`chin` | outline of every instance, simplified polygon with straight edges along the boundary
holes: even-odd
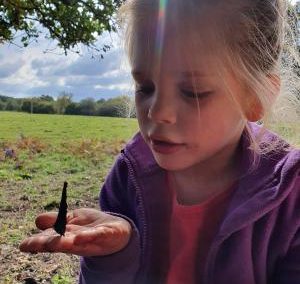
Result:
[[[169,159],[165,158],[157,157],[155,154],[154,157],[158,165],[165,170],[170,171],[178,171],[186,169],[189,166],[182,164],[184,163],[177,163],[170,157]]]

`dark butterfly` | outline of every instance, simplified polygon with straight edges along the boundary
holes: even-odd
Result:
[[[67,189],[68,183],[66,182],[64,182],[61,198],[58,215],[55,223],[53,227],[56,232],[62,236],[64,236],[66,228],[67,218]]]

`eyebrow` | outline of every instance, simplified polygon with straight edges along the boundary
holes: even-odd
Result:
[[[189,71],[177,72],[185,78],[202,77],[207,77],[208,75],[208,74],[201,72],[197,70],[193,70],[195,71]],[[137,70],[132,70],[131,75],[132,73],[133,78],[138,79],[143,79],[147,76],[145,72]]]
[[[207,74],[206,74],[197,70],[193,70],[195,71],[187,71],[181,72],[181,75],[186,78],[199,77],[206,77],[209,75]]]
[[[133,78],[138,79],[144,78],[146,77],[144,72],[136,70],[132,70],[131,75],[132,73]]]

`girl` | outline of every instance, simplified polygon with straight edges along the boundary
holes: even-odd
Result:
[[[74,210],[68,217],[66,237],[59,237],[51,228],[57,215],[51,213],[43,214],[36,219],[37,226],[44,231],[23,241],[20,247],[22,251],[37,252],[63,252],[81,255],[80,283],[181,283],[230,284],[300,283],[300,175],[300,151],[291,147],[276,135],[255,123],[259,121],[265,124],[270,108],[274,105],[282,85],[279,67],[280,60],[288,55],[283,53],[283,19],[285,8],[282,0],[164,0],[129,0],[121,9],[121,18],[126,28],[126,47],[135,83],[135,102],[140,130],[120,153],[101,190],[100,201],[102,212],[89,208]]]

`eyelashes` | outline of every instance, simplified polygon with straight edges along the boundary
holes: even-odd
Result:
[[[155,91],[155,87],[153,83],[149,83],[149,84],[140,85],[136,85],[135,90],[136,88],[135,93],[138,94],[144,94],[149,95],[151,94]]]
[[[210,91],[196,92],[195,91],[181,88],[179,88],[180,92],[186,97],[189,98],[198,99],[202,99],[207,97],[211,95],[214,92]],[[150,84],[148,85],[144,85],[136,86],[135,94],[138,95],[150,95],[155,91],[155,87],[154,84]]]
[[[135,94],[148,94],[146,95],[152,94],[154,90],[149,88],[141,87],[142,88],[138,88],[135,90]]]
[[[213,92],[210,91],[200,92],[189,91],[185,90],[181,90],[181,91],[186,97],[190,98],[199,99],[203,99],[211,95]]]

